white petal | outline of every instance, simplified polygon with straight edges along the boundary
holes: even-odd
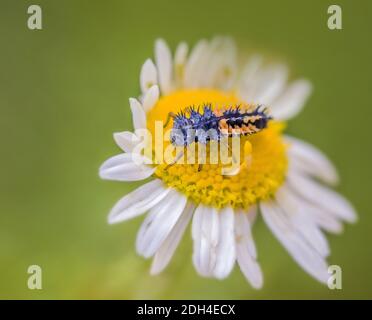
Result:
[[[174,60],[175,66],[182,65],[184,65],[186,62],[187,61],[188,45],[186,42],[181,42],[177,47],[175,52],[175,56]]]
[[[302,197],[306,199],[310,202],[322,208],[326,211],[330,213],[343,220],[350,222],[355,222],[357,218],[356,212],[350,203],[343,197],[334,191],[292,170],[288,174],[288,180],[291,187],[294,191]]]
[[[184,82],[184,78],[186,62],[187,62],[188,47],[187,43],[183,42],[181,42],[177,47],[175,52],[174,65],[174,69],[175,79],[179,87],[182,87]]]
[[[132,113],[133,125],[135,130],[140,129],[145,129],[146,127],[146,115],[144,110],[141,104],[138,100],[134,98],[130,98],[129,100]]]
[[[257,216],[257,206],[252,206],[248,212],[241,210],[237,210],[235,213],[235,230],[236,240],[243,243],[251,256],[255,259],[257,258],[257,253],[251,230],[252,228],[252,224],[250,220],[250,216]]]
[[[321,256],[326,257],[329,255],[330,251],[327,239],[319,229],[313,219],[312,215],[307,213],[305,208],[302,204],[302,201],[292,193],[292,192],[285,184],[276,192],[275,197],[279,205],[282,210],[286,215],[289,221],[293,226],[303,237],[307,241],[309,245],[316,249]]]
[[[261,211],[265,222],[277,238],[288,251],[295,261],[307,272],[319,281],[325,283],[327,282],[329,276],[328,273],[328,267],[326,261],[319,255],[317,251],[310,246],[298,233],[288,221],[281,210],[274,201],[268,201],[260,204]]]
[[[167,266],[171,259],[190,221],[195,208],[194,204],[192,202],[188,202],[182,214],[175,225],[170,233],[154,256],[153,262],[151,268],[151,274],[159,274]]]
[[[313,221],[321,228],[326,231],[332,233],[338,234],[343,232],[343,225],[341,221],[336,217],[333,215],[310,203],[306,200],[302,198],[302,205],[304,208],[306,213],[312,216]]]
[[[147,59],[143,65],[141,70],[140,77],[140,83],[141,89],[143,94],[145,94],[149,88],[153,86],[158,84],[157,75],[157,71],[155,66],[151,59]]]
[[[299,202],[301,200],[301,206],[306,214],[310,215],[312,219],[319,227],[328,232],[333,233],[340,234],[343,230],[343,226],[341,220],[336,216],[332,213],[322,208],[302,197],[298,194],[288,182],[286,185],[292,192],[292,195],[297,197]]]
[[[247,217],[251,227],[253,227],[254,224],[257,218],[258,212],[258,211],[255,206],[250,210],[249,211]]]
[[[143,100],[143,108],[145,112],[147,112],[153,108],[159,99],[159,96],[160,94],[158,85],[153,85],[153,86],[149,88],[149,89],[145,94]]]
[[[259,56],[253,56],[249,62],[244,66],[239,83],[238,90],[238,94],[245,102],[254,103],[253,99],[256,88],[256,83],[255,81],[258,76],[259,72],[262,62],[262,58]]]
[[[131,153],[135,147],[140,141],[140,140],[134,133],[127,131],[123,131],[125,132],[120,132],[114,133],[114,139],[117,145],[124,151],[128,153]]]
[[[309,81],[302,79],[294,82],[289,86],[286,90],[276,101],[272,103],[271,111],[274,118],[278,120],[286,120],[291,118],[298,114],[302,109],[307,99],[311,95],[312,87]]]
[[[151,209],[148,215],[142,224],[137,236],[136,244],[137,252],[141,255],[147,258],[153,256],[159,249],[176,224],[184,209],[187,201],[187,198],[179,193],[174,189],[170,189],[170,190],[166,197]]]
[[[216,262],[216,248],[218,243],[219,233],[219,220],[217,211],[213,208],[200,204],[195,211],[192,226],[192,236],[194,244],[193,259],[194,266],[199,274],[206,277],[211,275]]]
[[[219,88],[225,90],[229,90],[233,84],[235,84],[237,71],[236,52],[235,42],[230,37],[216,37],[210,42],[208,53],[206,56],[206,60],[204,64],[204,68],[199,70],[200,85],[203,87],[211,88]]]
[[[263,277],[261,269],[259,265],[256,260],[256,256],[257,257],[255,244],[251,232],[251,228],[249,220],[249,215],[256,215],[257,210],[256,205],[248,212],[239,211],[235,213],[235,226],[236,248],[237,261],[242,272],[246,278],[250,283],[253,287],[257,289],[262,287],[263,283]]]
[[[239,244],[236,248],[237,252],[237,261],[240,269],[243,274],[247,280],[252,286],[253,288],[258,289],[262,288],[263,284],[263,275],[260,266],[257,261],[253,259],[253,257],[249,255],[245,248]]]
[[[148,163],[148,159],[138,154],[123,153],[110,158],[103,163],[99,170],[100,178],[109,180],[126,181],[136,181],[143,180],[149,177],[153,174],[157,167],[148,166],[143,163]]]
[[[236,256],[235,251],[234,221],[234,213],[232,207],[226,207],[220,211],[218,215],[219,221],[219,237],[218,244],[216,249],[217,253],[216,263],[214,267],[213,274],[216,278],[221,279],[227,277],[230,273],[234,265]]]
[[[285,139],[289,144],[288,153],[290,157],[290,162],[299,170],[305,173],[321,180],[329,184],[334,185],[339,182],[339,177],[335,168],[329,159],[319,150],[310,144],[290,136],[286,136]]]
[[[169,48],[163,39],[158,39],[155,44],[155,59],[158,71],[159,81],[161,91],[163,95],[170,93],[172,89],[172,58],[171,53]]]
[[[120,199],[112,209],[109,215],[108,222],[111,224],[121,222],[135,217],[144,213],[150,209],[162,200],[168,193],[170,189],[165,187],[164,183],[160,179],[156,179],[146,184],[141,186],[127,195]]]
[[[209,45],[207,41],[203,39],[196,44],[191,52],[188,60],[185,67],[185,71],[184,86],[187,88],[195,88],[199,86],[199,82],[202,80],[200,74],[200,70],[204,68],[206,60],[208,56],[209,51]]]
[[[251,98],[254,102],[259,104],[270,105],[283,91],[285,87],[288,75],[288,69],[283,65],[277,65],[273,66],[270,66],[260,72],[256,78],[256,89]]]

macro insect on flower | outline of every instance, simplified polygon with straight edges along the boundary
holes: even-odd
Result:
[[[337,172],[326,156],[310,144],[284,134],[285,122],[296,115],[300,111],[311,91],[311,85],[307,80],[301,79],[288,84],[288,70],[282,65],[264,66],[260,57],[254,57],[238,72],[235,46],[231,38],[217,37],[209,41],[201,39],[189,53],[187,43],[179,43],[173,56],[163,39],[155,42],[155,63],[148,59],[143,65],[140,76],[141,97],[129,99],[135,132],[126,131],[114,134],[114,139],[123,152],[107,160],[100,168],[100,176],[104,179],[124,181],[138,181],[152,177],[153,179],[120,199],[110,212],[109,223],[117,223],[147,213],[146,217],[137,235],[136,246],[137,252],[146,258],[153,258],[151,273],[156,274],[162,271],[169,263],[188,225],[192,220],[193,255],[192,260],[196,270],[202,276],[222,279],[229,275],[236,261],[244,275],[254,288],[260,288],[264,282],[251,230],[259,212],[268,227],[287,250],[292,257],[303,269],[320,282],[326,283],[328,278],[328,265],[326,260],[330,252],[327,240],[323,232],[338,233],[342,231],[342,222],[355,222],[356,214],[348,201],[330,188],[338,182]],[[206,153],[212,154],[210,143],[227,138],[227,147],[231,146],[234,136],[239,136],[239,170],[230,175],[223,174],[223,163],[178,162],[182,151],[171,164],[160,161],[145,161],[146,156],[135,151],[140,142],[139,131],[145,129],[155,136],[157,121],[161,121],[165,128],[170,127],[170,136],[162,141],[165,147],[173,144],[184,150],[194,143],[198,149],[206,146]],[[211,134],[205,134],[211,129],[215,131]],[[140,163],[134,159],[145,160]]]

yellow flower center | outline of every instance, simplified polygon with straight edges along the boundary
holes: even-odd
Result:
[[[154,174],[169,186],[177,189],[195,202],[220,208],[229,205],[235,208],[247,208],[261,200],[271,197],[283,182],[287,168],[287,162],[286,147],[281,137],[281,132],[284,127],[283,123],[270,121],[268,127],[255,134],[241,137],[240,144],[240,171],[234,175],[224,175],[221,169],[227,166],[220,163],[214,164],[210,162],[200,165],[197,161],[193,164],[159,164]],[[147,113],[147,126],[154,137],[155,133],[155,121],[161,121],[165,123],[170,112],[177,113],[192,105],[196,106],[211,103],[212,109],[223,106],[236,106],[240,102],[234,94],[216,90],[201,89],[197,90],[182,90],[161,98],[154,107]],[[206,160],[210,159],[208,154],[212,149],[207,145],[206,149],[207,155]],[[170,142],[165,137],[164,150]],[[167,127],[168,130],[172,128],[172,120]]]

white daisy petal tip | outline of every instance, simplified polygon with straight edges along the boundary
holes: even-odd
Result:
[[[262,288],[264,284],[264,279],[262,271],[260,266],[257,262],[255,263],[253,268],[255,269],[254,274],[255,272],[255,277],[250,279],[250,283],[254,289],[258,290],[262,289]]]
[[[109,216],[107,218],[107,223],[110,225],[116,224],[120,222],[119,220],[112,216],[114,215],[110,212]]]
[[[149,258],[157,253],[168,237],[172,232],[183,212],[187,202],[187,198],[175,190],[174,189],[170,189],[163,201],[161,201],[151,208],[140,229],[137,235],[136,243],[136,247],[138,254],[146,258]]]
[[[113,138],[115,142],[123,151],[128,153],[132,152],[135,147],[140,141],[138,137],[133,133],[128,131],[123,131],[125,132],[117,132],[113,133]]]
[[[151,176],[155,171],[157,167],[152,167],[145,164],[149,162],[145,157],[138,154],[123,153],[112,157],[105,161],[101,166],[99,170],[99,174],[100,178],[105,180],[124,181],[137,181],[144,180]]]
[[[144,213],[149,210],[162,200],[163,200],[168,193],[169,193],[170,189],[165,187],[162,181],[158,179],[155,179],[143,185],[126,195],[117,202],[113,208],[112,208],[108,217],[108,224],[114,224],[128,220],[140,215]]]
[[[236,252],[237,262],[239,266],[241,271],[247,280],[251,285],[254,289],[260,289],[263,285],[263,277],[261,269],[259,264],[257,261],[257,256],[255,244],[252,236],[251,229],[251,225],[257,212],[257,206],[253,206],[247,213],[241,210],[235,212],[235,225],[234,229],[236,242]]]
[[[192,235],[194,247],[193,254],[193,262],[196,270],[201,276],[208,277],[212,277],[216,263],[217,257],[217,249],[219,238],[219,217],[217,209],[200,204],[195,211],[192,223]]]
[[[158,85],[154,85],[150,87],[144,96],[142,105],[145,112],[147,112],[153,108],[159,99],[160,95],[160,90]]]
[[[144,63],[141,70],[140,77],[140,86],[143,94],[145,94],[150,87],[158,83],[158,77],[157,70],[155,65],[151,59],[147,59]]]
[[[278,64],[269,66],[264,69],[256,76],[254,80],[255,84],[251,90],[251,99],[258,103],[266,105],[271,105],[274,100],[282,93],[285,87],[287,80],[288,74],[288,70],[286,66],[281,64]]]
[[[172,55],[170,50],[167,44],[164,39],[159,38],[155,42],[155,57],[156,65],[158,73],[158,77],[161,91],[164,94],[170,93],[172,89],[172,85],[173,77],[172,79],[173,66]]]
[[[276,193],[275,199],[287,219],[287,222],[292,225],[305,240],[309,242],[316,251],[323,257],[327,257],[330,253],[329,245],[327,240],[323,233],[320,230],[316,222],[314,221],[313,212],[309,211],[303,201],[293,193],[287,185],[283,185]]]
[[[117,224],[123,221],[125,221],[125,219],[121,219],[116,216],[119,214],[112,209],[109,214],[107,218],[107,222],[110,226],[111,225]]]
[[[159,275],[162,271],[163,269],[159,267],[155,264],[153,262],[150,268],[149,274],[152,276],[154,276]]]
[[[348,202],[347,204],[349,208],[348,210],[349,214],[350,215],[346,218],[345,219],[347,222],[353,224],[358,222],[359,218],[359,217],[355,208],[349,201],[347,201]]]
[[[176,49],[174,59],[174,69],[175,85],[178,89],[179,88],[183,87],[185,71],[185,67],[187,60],[189,48],[187,43],[186,42],[182,42],[180,43],[179,43]]]
[[[335,186],[339,184],[340,180],[338,172],[333,164],[325,154],[315,147],[309,143],[293,137],[285,135],[285,139],[287,143],[288,147],[288,152],[290,163],[290,165],[294,167],[294,169],[298,170],[304,173],[317,178],[330,185]]]
[[[135,130],[141,129],[145,129],[146,127],[146,114],[144,109],[143,108],[141,103],[135,98],[129,98],[129,101],[132,114],[133,125]]]
[[[309,274],[314,278],[322,283],[326,283],[328,276],[328,265],[324,257],[320,255],[313,245],[306,240],[303,235],[283,212],[279,205],[273,199],[260,204],[262,215],[265,222],[274,235],[282,244],[295,261]]]
[[[175,54],[174,61],[176,67],[185,64],[187,58],[187,54],[189,49],[188,44],[185,42],[180,42],[177,47]]]
[[[163,45],[167,46],[166,40],[164,38],[160,37],[158,38],[156,38],[155,41],[155,46]]]
[[[218,243],[216,249],[216,260],[215,265],[213,269],[213,275],[218,279],[223,279],[229,276],[234,266],[236,259],[235,237],[234,230],[234,212],[232,208],[226,207],[218,212],[219,224],[219,236]]]
[[[187,202],[185,208],[177,222],[155,255],[151,267],[150,274],[156,275],[163,271],[169,263],[180,242],[187,227],[192,217],[195,207],[192,202]]]
[[[357,214],[351,203],[343,196],[333,190],[294,170],[288,171],[288,181],[291,189],[303,199],[313,204],[339,221],[346,221],[350,223],[356,222]]]
[[[311,82],[306,79],[300,79],[291,83],[287,88],[282,95],[277,98],[272,104],[272,113],[275,118],[279,120],[287,120],[292,118],[296,116],[303,108],[307,100],[311,94],[313,89]]]

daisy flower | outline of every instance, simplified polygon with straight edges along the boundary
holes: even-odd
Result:
[[[336,185],[339,179],[335,168],[324,154],[310,144],[284,134],[284,123],[300,111],[311,92],[311,85],[305,78],[288,83],[288,69],[283,65],[263,65],[261,58],[254,55],[242,69],[237,65],[237,55],[234,43],[230,38],[217,37],[209,41],[201,40],[189,51],[188,45],[182,42],[177,47],[173,56],[164,40],[157,40],[155,44],[155,60],[145,60],[140,73],[141,97],[129,99],[135,132],[125,131],[114,134],[114,139],[123,152],[105,161],[99,171],[102,179],[128,181],[148,180],[142,186],[120,199],[110,212],[108,220],[111,224],[121,222],[146,213],[146,217],[137,235],[136,245],[137,253],[146,258],[153,257],[151,273],[158,274],[168,265],[189,223],[192,223],[193,254],[192,260],[196,270],[201,276],[221,279],[228,277],[236,261],[245,277],[254,288],[262,287],[263,279],[251,230],[259,213],[268,227],[296,262],[308,273],[320,282],[326,283],[329,277],[327,259],[330,252],[327,240],[323,232],[341,233],[344,221],[355,222],[356,214],[348,201],[329,187]],[[134,151],[141,141],[139,133],[142,128],[154,134],[156,121],[165,122],[169,114],[180,112],[191,106],[196,106],[209,103],[212,110],[222,105],[229,106],[241,104],[269,106],[272,119],[265,130],[243,137],[242,160],[239,172],[234,175],[221,175],[221,164],[185,164],[147,163],[144,155]]]

